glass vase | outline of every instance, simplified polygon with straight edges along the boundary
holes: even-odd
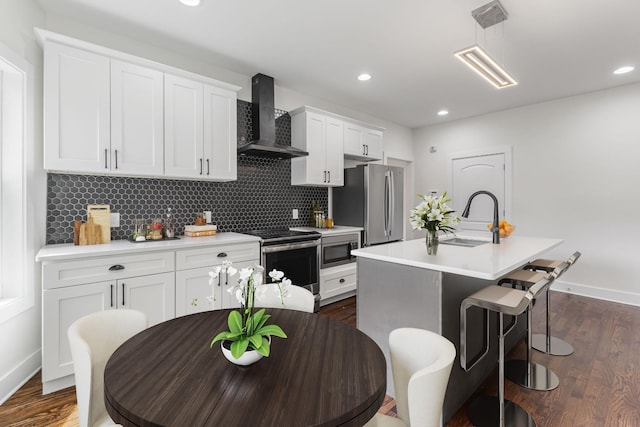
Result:
[[[426,239],[427,255],[437,255],[439,243],[438,230],[427,230]]]

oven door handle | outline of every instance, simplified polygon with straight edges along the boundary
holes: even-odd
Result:
[[[318,240],[313,241],[301,242],[293,243],[279,244],[268,246],[262,246],[262,253],[270,253],[290,250],[307,248],[316,247],[320,245]]]

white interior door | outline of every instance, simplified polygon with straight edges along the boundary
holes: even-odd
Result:
[[[463,156],[452,157],[452,205],[457,214],[461,215],[471,194],[480,190],[485,190],[494,194],[498,200],[499,214],[500,219],[505,217],[507,210],[507,182],[506,177],[507,152]],[[492,223],[493,219],[494,205],[492,200],[489,196],[481,194],[475,197],[471,205],[468,219],[463,218],[462,222],[457,228],[462,231],[467,230],[488,231],[487,224]]]

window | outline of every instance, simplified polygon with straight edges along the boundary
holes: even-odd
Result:
[[[0,323],[33,306],[33,260],[28,260],[27,241],[27,163],[25,153],[31,143],[27,123],[33,128],[33,116],[29,113],[33,107],[27,102],[33,90],[31,67],[26,61],[15,54],[4,45],[0,43]]]

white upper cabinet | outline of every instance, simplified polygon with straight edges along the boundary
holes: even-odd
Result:
[[[203,150],[203,84],[194,81],[171,75],[165,75],[165,172],[167,176],[181,177],[202,178],[204,166]]]
[[[345,158],[364,161],[370,161],[381,160],[383,156],[383,133],[381,129],[345,121],[344,130],[344,154]]]
[[[44,141],[44,167],[48,170],[59,171],[104,173],[110,170],[110,90],[109,59],[104,56],[52,42],[46,42],[44,50]]]
[[[316,110],[309,107],[305,107],[290,113],[292,117],[291,132],[292,146],[307,151],[310,155],[303,157],[291,158],[291,185],[325,186],[330,187],[344,185],[343,170],[343,150],[344,130],[342,120],[320,110]]]
[[[45,123],[44,166],[47,171],[134,176],[153,176],[205,180],[231,181],[236,179],[237,92],[239,87],[123,53],[43,30],[35,29],[45,51],[44,80],[44,119]]]
[[[204,84],[204,155],[205,163],[203,168],[204,178],[225,181],[237,180],[237,97],[236,92]]]
[[[112,172],[130,175],[151,175],[158,176],[163,174],[163,149],[164,145],[163,114],[163,72],[111,59],[111,138],[110,163]]]
[[[236,154],[237,117],[236,96],[235,92],[176,76],[165,74],[165,175],[183,178],[195,178],[205,180],[229,181],[237,179]]]

